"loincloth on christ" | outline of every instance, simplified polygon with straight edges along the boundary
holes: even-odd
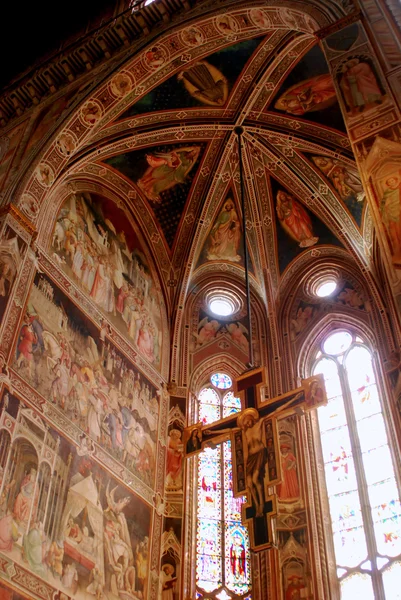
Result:
[[[267,463],[267,448],[263,447],[258,451],[253,454],[248,455],[246,465],[246,472],[247,476],[252,476],[255,471],[259,472],[258,473],[258,477],[262,482],[264,477],[265,467]]]

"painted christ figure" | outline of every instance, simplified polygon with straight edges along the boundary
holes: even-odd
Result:
[[[252,498],[254,502],[256,513],[256,517],[263,517],[265,497],[264,496],[263,483],[265,475],[265,469],[267,461],[267,450],[263,441],[263,420],[259,419],[256,409],[250,409],[238,418],[238,424],[242,429],[247,449],[246,470],[245,470],[247,486],[251,492]]]

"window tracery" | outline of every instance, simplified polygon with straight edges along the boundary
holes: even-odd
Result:
[[[209,598],[251,600],[250,591],[251,587],[250,554],[247,528],[241,524],[241,507],[246,497],[233,498],[233,479],[231,449],[231,441],[226,441],[213,448],[206,448],[197,459],[197,502],[196,573],[197,599]],[[240,400],[235,397],[231,389],[219,390],[207,385],[202,389],[198,398],[198,415],[203,424],[208,424],[241,410]]]
[[[395,476],[394,463],[389,442],[389,430],[383,410],[382,395],[377,375],[377,366],[370,347],[348,327],[325,335],[315,356],[311,374],[323,373],[325,379],[328,402],[327,406],[318,409],[318,416],[327,492],[331,517],[334,550],[342,600],[348,600],[358,597],[374,600],[395,598],[397,587],[396,581],[401,571],[401,510],[399,486]]]

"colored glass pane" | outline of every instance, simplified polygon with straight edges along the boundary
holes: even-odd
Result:
[[[356,346],[348,354],[346,362],[347,376],[351,392],[361,389],[371,384],[375,383],[375,377],[372,365],[372,359],[368,350],[364,347],[360,346]]]
[[[395,562],[389,567],[383,571],[383,580],[385,592],[386,600],[401,600],[401,562]]]
[[[359,573],[355,573],[341,581],[341,600],[354,600],[358,598],[365,600],[374,600],[373,586],[372,585],[371,576],[365,573],[363,574]]]
[[[212,423],[220,418],[220,406],[212,404],[201,404],[199,408],[199,419],[203,424],[203,425]]]
[[[225,582],[228,589],[238,594],[242,594],[248,592],[250,580],[249,571],[249,561],[248,538],[247,533],[243,527],[238,523],[229,523],[225,522],[225,547],[226,551],[225,560]]]
[[[346,425],[346,417],[342,396],[338,396],[329,400],[327,406],[322,406],[319,410],[319,423],[321,432],[325,432],[331,429]]]
[[[223,390],[228,389],[232,387],[232,380],[228,375],[221,373],[216,373],[212,375],[210,379],[212,384],[213,385],[219,389]]]
[[[234,396],[233,392],[228,392],[223,399],[223,417],[226,417],[237,412],[241,411],[241,403],[240,399]]]
[[[336,396],[342,396],[342,390],[340,380],[338,374],[338,369],[336,364],[334,360],[327,358],[322,358],[316,366],[314,370],[314,374],[321,373],[324,377],[327,396],[329,398],[333,398]]]
[[[233,498],[233,473],[231,447],[231,442],[227,441],[213,449],[207,447],[198,457],[197,529],[196,581],[198,587],[210,594],[223,585],[223,589],[216,594],[216,598],[242,598],[249,593],[251,580],[249,542],[247,528],[241,524],[241,507],[246,497]],[[222,399],[212,388],[205,388],[199,395],[199,418],[204,422],[210,423],[219,418],[222,410],[224,415],[241,410],[240,400],[231,392],[226,393]],[[206,596],[201,594],[197,596],[206,600]]]
[[[205,388],[200,392],[199,397],[199,401],[200,405],[205,404],[211,404],[220,405],[220,400],[219,396],[217,392],[211,388]]]
[[[372,384],[370,385],[362,386],[358,389],[352,392],[352,398],[356,420],[359,420],[377,413],[381,413],[381,408],[376,384]]]
[[[325,341],[323,345],[324,352],[330,355],[337,355],[342,353],[346,351],[350,346],[352,342],[352,336],[348,332],[344,331],[338,331],[329,336]]]
[[[388,434],[376,381],[372,355],[359,338],[353,346],[352,335],[347,332],[336,332],[328,337],[323,345],[324,351],[330,353],[331,357],[318,353],[319,360],[314,369],[314,374],[323,372],[328,398],[328,405],[318,409],[321,438],[338,576],[341,580],[341,600],[357,598],[374,599],[375,595],[374,589],[378,590],[378,598],[388,600],[401,597],[398,590],[401,573],[401,563],[397,563],[393,575],[388,561],[401,555],[401,506],[389,444]],[[369,528],[370,534],[367,538],[365,533]],[[398,576],[398,586],[394,583]]]

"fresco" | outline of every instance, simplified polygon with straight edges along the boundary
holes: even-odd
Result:
[[[2,189],[8,175],[9,169],[20,144],[23,135],[29,121],[24,121],[0,137],[0,190]]]
[[[308,326],[311,322],[316,312],[316,308],[312,305],[301,301],[298,306],[296,312],[295,317],[290,320],[290,334],[291,340],[295,340]]]
[[[300,116],[312,121],[341,130],[346,131],[342,115],[338,103],[334,83],[331,77],[325,57],[319,46],[314,46],[300,61],[292,70],[281,87],[274,101],[274,105],[270,107],[290,115]]]
[[[244,259],[243,236],[242,230],[241,213],[234,200],[231,190],[226,196],[214,221],[210,231],[202,249],[198,265],[202,264],[207,261],[226,261],[244,265]]]
[[[275,207],[276,217],[276,227],[278,250],[278,260],[280,272],[283,272],[293,259],[297,256],[305,249],[322,244],[326,244],[342,246],[342,244],[321,220],[316,217],[312,212],[305,208],[303,204],[289,192],[281,187],[275,180],[271,178],[272,196]]]
[[[375,182],[380,212],[389,243],[393,263],[398,266],[401,266],[401,169],[397,166],[393,160],[394,166],[390,163],[385,176]]]
[[[15,232],[11,229],[7,228],[0,242],[0,325],[4,315],[7,305],[17,273],[22,261],[21,251],[25,248],[25,244],[21,239],[16,236]]]
[[[186,422],[185,414],[186,410],[185,399],[170,397],[170,404],[168,430],[167,455],[166,468],[165,491],[172,494],[182,493],[183,489],[183,480],[184,474],[183,470],[184,464],[183,457],[184,453],[183,436],[183,432]]]
[[[161,567],[159,575],[159,591],[158,600],[178,600],[180,596],[179,591],[179,585],[181,570],[181,546],[182,524],[181,519],[175,518],[165,518],[165,530],[162,535],[161,552],[162,550]]]
[[[342,285],[340,289],[334,298],[336,302],[341,304],[349,308],[366,311],[369,312],[371,308],[369,300],[367,300],[364,293],[360,290],[356,289],[352,283],[345,281]]]
[[[343,99],[345,108],[348,114],[354,116],[382,104],[385,98],[385,92],[381,85],[371,58],[366,56],[354,55],[348,57],[344,63],[342,69],[337,78]]]
[[[125,118],[153,111],[204,106],[214,106],[219,107],[224,105],[233,86],[250,58],[263,39],[262,37],[251,40],[243,41],[221,50],[187,67],[161,84],[138,101],[125,112],[120,118]],[[201,34],[198,29],[189,34],[192,41],[192,46],[197,45],[196,39],[200,39]]]
[[[199,320],[194,342],[194,350],[199,348],[213,341],[217,338],[223,335],[228,335],[232,341],[244,352],[247,354],[249,353],[249,332],[247,328],[247,317],[230,321],[218,319],[212,317],[204,311],[200,311],[199,316]]]
[[[74,90],[52,102],[48,107],[41,111],[37,119],[25,150],[25,154],[29,152],[37,143],[41,141],[55,124],[65,111],[72,103],[78,91],[77,89]]]
[[[323,175],[327,178],[347,207],[354,218],[358,226],[361,227],[365,195],[359,174],[356,168],[354,169],[347,164],[340,160],[332,157],[319,155],[310,155],[310,159]]]
[[[137,185],[143,195],[149,202],[166,240],[167,244],[172,247],[183,210],[203,153],[204,145],[200,143],[190,147],[186,144],[156,146],[146,150],[142,150],[123,154],[106,159],[106,163],[117,170]]]
[[[161,315],[158,297],[150,271],[135,234],[129,225],[125,214],[110,200],[86,194],[72,194],[64,203],[59,213],[54,229],[52,240],[53,257],[64,271],[91,299],[107,316],[110,321],[135,344],[141,355],[156,366],[160,366],[160,352],[162,341]]]
[[[0,584],[0,600],[25,600],[25,597],[13,590],[5,587],[4,585]]]
[[[149,507],[123,487],[91,460],[90,455],[77,449],[43,421],[34,411],[6,391],[0,405],[1,468],[0,537],[0,552],[37,576],[69,596],[77,599],[100,598],[118,599],[125,598],[138,599],[147,598],[148,557],[151,516]]]
[[[44,274],[37,274],[28,301],[24,318],[18,335],[13,368],[45,398],[56,406],[78,427],[113,456],[124,463],[126,467],[148,485],[152,484],[155,472],[158,413],[158,403],[155,387],[135,369],[107,339],[107,325],[99,331],[61,291]]]

